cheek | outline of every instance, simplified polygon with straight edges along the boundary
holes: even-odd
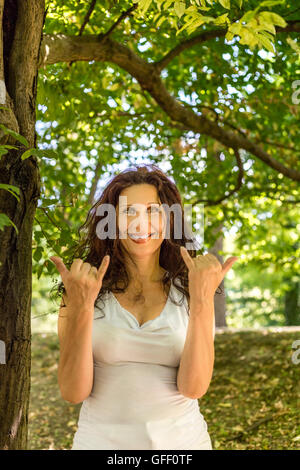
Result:
[[[126,231],[127,225],[126,217],[123,217],[121,214],[121,216],[117,218],[117,227],[119,228],[119,232],[121,233]]]
[[[125,214],[121,214],[119,218],[117,218],[117,225],[119,229],[120,232],[127,232],[127,231],[129,224],[129,219],[127,215]]]
[[[151,228],[160,234],[164,231],[166,224],[165,215],[163,214],[154,214],[156,215],[152,215],[150,221],[151,219]]]

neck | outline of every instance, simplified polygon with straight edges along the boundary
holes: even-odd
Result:
[[[135,258],[136,267],[129,258],[127,261],[127,270],[128,268],[130,278],[132,283],[138,283],[144,285],[148,285],[157,282],[161,282],[161,281],[166,270],[162,268],[159,264],[159,252],[154,255],[152,254],[147,257]]]

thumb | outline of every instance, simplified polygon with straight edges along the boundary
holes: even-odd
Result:
[[[222,267],[223,273],[226,274],[233,265],[239,258],[237,257],[229,257],[225,262]]]
[[[101,282],[102,282],[104,276],[106,272],[109,265],[110,260],[110,256],[109,255],[105,255],[98,269],[98,272],[97,277],[100,283]]]
[[[60,257],[52,256],[49,259],[54,263],[57,269],[62,277],[68,272],[68,270]]]

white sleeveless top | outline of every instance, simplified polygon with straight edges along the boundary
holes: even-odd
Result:
[[[207,429],[207,425],[199,409],[198,400],[185,397],[178,391],[176,381],[179,364],[185,341],[189,317],[186,310],[188,306],[186,297],[182,306],[176,306],[170,299],[170,293],[175,300],[181,301],[183,294],[171,283],[168,300],[163,310],[159,316],[140,325],[134,315],[122,307],[111,291],[103,297],[105,307],[101,301],[96,305],[102,306],[103,310],[95,308],[92,335],[94,370],[94,379],[91,394],[83,401],[80,411],[77,430],[74,436],[72,450],[87,449],[100,450],[155,449],[159,450],[170,449],[212,449],[211,441]]]

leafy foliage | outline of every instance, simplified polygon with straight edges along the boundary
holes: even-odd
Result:
[[[241,277],[248,267],[254,274],[258,266],[276,278],[278,270],[288,279],[298,278],[299,240],[299,213],[294,202],[298,200],[299,188],[297,182],[285,177],[246,151],[240,151],[242,166],[241,172],[233,149],[225,146],[210,136],[194,132],[173,121],[147,91],[125,70],[111,62],[92,61],[53,64],[39,70],[37,124],[39,152],[44,152],[40,162],[42,178],[42,194],[36,214],[33,238],[33,271],[39,276],[56,275],[55,266],[49,262],[49,256],[56,254],[64,258],[76,243],[78,230],[104,184],[115,172],[137,162],[150,161],[163,167],[177,184],[185,203],[204,211],[205,232],[204,249],[211,247],[217,236],[214,230],[222,222],[224,235],[234,227],[237,233],[233,255],[241,256],[238,269]],[[177,45],[200,33],[218,28],[225,33],[191,46],[172,59],[162,71],[162,78],[169,93],[188,109],[217,123],[222,127],[259,144],[270,156],[288,167],[296,169],[299,163],[299,107],[295,102],[295,84],[299,75],[298,32],[274,32],[274,28],[299,17],[292,3],[287,1],[195,1],[185,2],[163,1],[139,2],[139,6],[147,9],[143,15],[137,8],[130,16],[125,16],[111,34],[111,38],[149,63],[157,62]],[[87,13],[87,5],[83,2],[49,0],[44,33],[78,35]],[[83,34],[105,34],[133,4],[121,0],[112,4],[108,1],[96,5],[85,26]],[[182,27],[191,23],[191,13],[214,19],[198,25],[191,36],[191,29]],[[289,280],[279,283],[278,297],[284,295],[285,286]],[[241,177],[240,188],[228,196]],[[194,211],[193,221],[195,227],[197,217]],[[47,152],[55,150],[55,158]],[[272,50],[265,45],[273,43]]]

